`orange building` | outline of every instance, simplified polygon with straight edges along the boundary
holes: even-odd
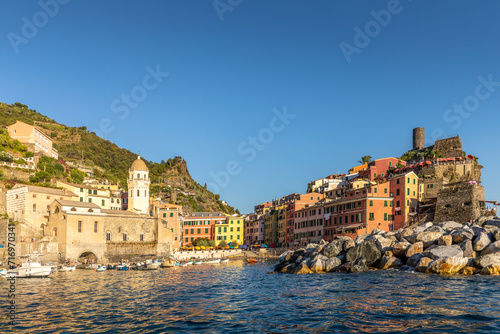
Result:
[[[214,240],[214,230],[215,224],[224,224],[226,221],[226,216],[219,212],[196,212],[191,214],[184,217],[183,225],[182,238],[182,246],[191,246],[193,241],[199,238],[206,238],[210,240]]]
[[[295,237],[296,234],[294,230],[296,225],[295,222],[296,215],[295,212],[304,208],[306,208],[314,205],[314,204],[324,200],[326,194],[316,193],[308,193],[306,194],[298,195],[295,199],[288,204],[286,210],[287,214],[286,215],[287,218],[286,223],[286,243],[292,246],[296,238]]]
[[[390,158],[377,159],[369,163],[367,168],[359,172],[359,177],[361,177],[370,180],[381,179],[387,176],[387,170],[392,168],[396,168],[397,164],[405,166],[407,162],[392,157],[388,157]]]
[[[343,196],[324,205],[324,214],[325,218],[324,229],[324,240],[331,241],[336,235],[348,235],[354,238],[360,234],[369,233],[376,228],[381,230],[388,231],[393,229],[393,198],[390,192],[390,182],[384,182],[378,184],[366,183],[365,187],[355,188],[349,188]]]
[[[405,227],[410,220],[412,216],[416,215],[418,203],[419,188],[418,176],[413,172],[409,172],[409,173],[397,175],[389,179],[390,185],[390,191],[394,198],[394,229],[399,229]]]

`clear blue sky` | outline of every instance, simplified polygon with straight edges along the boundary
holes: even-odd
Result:
[[[4,1],[0,15],[0,101],[8,103],[21,102],[61,123],[71,126],[87,126],[90,131],[105,132],[108,139],[153,161],[160,161],[179,155],[185,158],[192,176],[201,184],[207,183],[225,200],[245,213],[251,212],[256,204],[294,192],[305,192],[308,181],[346,170],[364,155],[380,158],[399,155],[412,147],[411,130],[419,125],[427,128],[427,140],[460,134],[465,152],[480,157],[487,199],[500,200],[498,128],[499,124],[500,86],[499,1],[354,1],[228,0],[212,1],[69,1],[42,0],[43,7],[36,1]],[[285,110],[292,118],[274,119]],[[452,106],[465,103],[467,109]],[[217,184],[212,175],[220,176]]]

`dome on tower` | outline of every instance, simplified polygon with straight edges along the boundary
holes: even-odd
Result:
[[[138,156],[131,166],[130,170],[133,171],[148,171],[148,169],[144,161]]]

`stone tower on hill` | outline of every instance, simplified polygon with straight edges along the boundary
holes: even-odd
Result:
[[[136,212],[142,214],[149,214],[149,196],[150,186],[149,171],[144,161],[138,156],[131,166],[129,170],[128,185],[128,210]]]

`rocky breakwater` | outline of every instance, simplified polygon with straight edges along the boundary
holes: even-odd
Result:
[[[471,275],[475,274],[488,275],[500,275],[500,219],[496,217],[487,221],[471,224],[462,224],[450,221],[438,223],[429,222],[414,228],[401,229],[397,231],[385,232],[376,229],[369,234],[360,235],[354,240],[348,237],[341,236],[328,243],[323,241],[319,244],[310,244],[305,248],[285,252],[279,257],[279,262],[275,267],[275,271],[283,273],[302,274],[334,272],[356,273],[374,269],[388,269],[411,270],[426,273],[449,275],[458,274]]]

